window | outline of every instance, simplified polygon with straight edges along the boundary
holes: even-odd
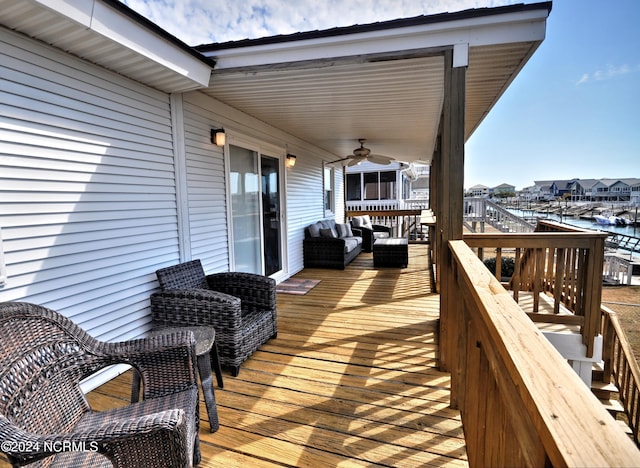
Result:
[[[372,173],[363,173],[364,185],[364,200],[378,200],[379,193],[378,190],[378,172]]]
[[[354,174],[347,174],[346,178],[347,190],[347,201],[360,201],[362,198],[362,194],[361,173],[356,173]]]
[[[329,214],[334,212],[334,177],[333,168],[325,165],[324,170],[324,205],[325,215]]]
[[[380,194],[379,199],[384,200],[390,200],[396,198],[396,171],[389,171],[385,172],[380,172]]]

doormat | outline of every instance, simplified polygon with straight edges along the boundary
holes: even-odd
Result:
[[[277,285],[276,290],[277,293],[300,295],[305,295],[318,284],[320,283],[320,280],[308,279],[290,278]]]

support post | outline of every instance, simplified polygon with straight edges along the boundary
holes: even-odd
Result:
[[[444,54],[444,103],[441,127],[442,139],[439,178],[440,186],[438,199],[437,234],[440,249],[438,258],[440,291],[440,370],[451,372],[456,362],[457,324],[452,319],[455,315],[455,302],[462,299],[456,295],[457,286],[452,269],[452,259],[448,244],[450,240],[462,239],[464,175],[464,145],[466,66],[454,67],[454,50],[447,50]],[[458,58],[455,63],[465,65],[467,61]]]

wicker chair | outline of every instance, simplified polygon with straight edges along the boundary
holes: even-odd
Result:
[[[152,320],[155,327],[180,325],[189,326],[211,325],[215,328],[220,362],[223,366],[230,367],[232,376],[237,376],[241,365],[255,351],[268,340],[277,336],[276,289],[275,281],[265,276],[239,272],[229,272],[206,275],[199,259],[158,270],[156,274],[162,291],[152,294],[151,299]]]
[[[0,343],[0,434],[1,448],[14,466],[79,466],[155,467],[160,466],[192,466],[200,462],[197,375],[195,369],[194,339],[191,333],[185,332],[117,343],[102,342],[94,339],[70,320],[49,309],[29,303],[7,302],[0,304],[0,328],[2,332]],[[145,380],[145,402],[100,412],[92,411],[79,386],[80,381],[103,367],[120,363],[135,365]]]
[[[351,224],[354,229],[358,229],[361,231],[363,240],[362,245],[363,251],[372,253],[375,240],[381,238],[389,238],[391,235],[391,229],[387,226],[372,224],[369,215],[352,217]]]

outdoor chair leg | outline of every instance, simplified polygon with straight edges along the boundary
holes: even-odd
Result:
[[[219,388],[223,388],[223,380],[220,361],[219,358],[217,346],[217,343],[214,342],[211,352],[212,364],[213,369],[216,375],[217,384]]]
[[[208,414],[211,432],[216,432],[219,428],[219,423],[217,411],[215,395],[213,387],[211,368],[211,361],[208,353],[205,353],[197,357],[197,361],[205,404]]]

